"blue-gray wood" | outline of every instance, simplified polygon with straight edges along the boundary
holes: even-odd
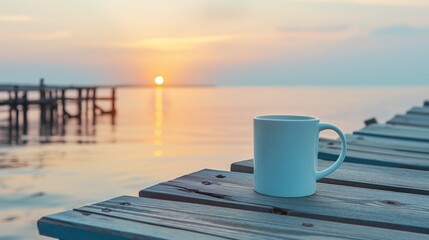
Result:
[[[395,192],[338,185],[318,183],[318,190],[316,194],[305,198],[278,198],[259,194],[253,191],[253,174],[210,170],[203,170],[140,191],[140,196],[145,197],[186,202],[248,210],[252,211],[269,212],[279,214],[344,223],[429,234],[429,202],[427,196]]]
[[[63,239],[77,239],[81,240],[92,239],[192,239],[336,239],[425,239],[426,235],[416,233],[383,229],[372,227],[362,226],[276,214],[241,210],[196,204],[126,196],[123,196],[106,201],[42,218],[39,222],[39,230],[43,235]]]
[[[422,153],[429,154],[429,143],[425,142],[410,141],[406,140],[396,139],[391,139],[383,137],[379,137],[360,135],[346,134],[347,141],[349,145],[353,145],[366,147],[370,147],[374,148],[375,147],[381,149],[390,149],[398,151],[407,152]]]
[[[418,127],[429,128],[429,114],[427,115],[414,115],[409,114],[405,115],[395,115],[391,120],[387,121],[387,124],[397,125],[410,126]]]
[[[429,195],[429,185],[426,180],[429,179],[429,171],[424,171],[395,168],[389,168],[378,166],[365,165],[345,162],[335,172],[319,180],[319,182],[324,183],[350,186],[376,189],[399,192],[411,193],[416,194]],[[253,159],[231,163],[231,171],[236,172],[253,173],[254,168]],[[332,161],[318,160],[318,166],[319,170],[324,169],[332,165]]]
[[[422,128],[418,127],[404,126],[398,126],[386,124],[375,124],[366,127],[358,131],[355,131],[354,134],[363,135],[375,136],[382,137],[399,139],[408,140],[427,142],[429,142],[429,129]]]
[[[364,121],[365,126],[368,126],[373,124],[377,124],[378,122],[376,118],[371,118]]]
[[[144,221],[136,221],[133,216],[125,217],[114,217],[108,215],[113,211],[118,212],[118,210],[112,208],[112,211],[105,210],[101,209],[98,213],[82,210],[68,211],[44,217],[38,221],[38,228],[41,235],[59,239],[72,240],[102,240],[145,239],[155,240],[166,239],[180,239],[184,240],[191,239],[223,239],[207,234],[195,232],[191,230],[186,230],[170,228],[167,223],[163,225],[152,222],[152,219],[157,217],[148,218]],[[146,211],[150,212],[150,208]],[[156,209],[152,211],[157,212]]]
[[[407,110],[407,114],[420,115],[422,115],[429,116],[429,107],[425,106],[427,107],[414,107],[408,111]]]
[[[372,165],[391,167],[403,168],[421,170],[429,171],[429,155],[420,153],[399,151],[390,149],[385,149],[377,147],[359,146],[360,145],[349,144],[347,148],[347,154],[344,162],[349,162]],[[318,157],[321,159],[335,161],[338,157],[339,151],[341,147],[340,142],[337,140],[320,139],[319,144],[319,150]]]
[[[184,240],[191,239],[221,239],[207,235],[195,233],[188,231],[175,230],[149,223],[137,222],[128,219],[114,218],[101,214],[92,214],[87,212],[77,211],[68,211],[44,217],[38,221],[38,227],[40,235],[65,240],[117,240],[140,239],[158,240],[163,239],[180,239]]]
[[[392,148],[381,148],[377,146],[373,146],[365,145],[363,146],[355,143],[351,141],[347,141],[348,143],[347,149],[350,150],[362,151],[378,153],[384,155],[389,155],[407,158],[408,157],[418,159],[428,159],[429,161],[429,154],[425,153],[399,150]],[[326,138],[321,138],[319,141],[319,148],[321,148],[332,147],[337,149],[338,145],[336,144],[340,143],[339,140],[328,139]],[[429,143],[423,142],[424,145],[429,145]],[[401,140],[399,141],[403,141],[405,140]]]

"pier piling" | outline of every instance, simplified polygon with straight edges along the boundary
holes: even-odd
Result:
[[[0,85],[0,92],[6,93],[6,98],[2,100],[0,94],[0,108],[5,107],[9,107],[6,111],[9,115],[7,119],[9,134],[9,139],[13,138],[15,131],[17,143],[21,134],[27,135],[29,130],[29,120],[28,113],[32,106],[38,106],[40,113],[40,127],[39,132],[41,136],[49,136],[53,134],[53,129],[59,129],[58,123],[61,123],[63,127],[60,128],[64,131],[64,126],[69,119],[77,118],[77,123],[81,126],[83,118],[87,124],[91,118],[94,126],[96,123],[97,115],[111,115],[112,119],[112,124],[115,124],[116,111],[116,87],[86,86],[50,86],[46,85],[43,77],[37,85]],[[97,96],[97,88],[107,88],[111,89],[111,96],[107,97],[103,96]],[[103,109],[104,105],[98,105],[98,101],[110,101],[111,109],[107,110]],[[78,111],[72,114],[67,110],[70,105],[70,111]],[[61,113],[58,112],[61,107]],[[70,91],[70,95],[66,94]],[[12,144],[12,140],[8,141]],[[22,113],[22,118],[19,117]]]

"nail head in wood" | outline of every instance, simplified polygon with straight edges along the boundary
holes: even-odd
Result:
[[[213,184],[209,181],[203,181],[202,184],[205,185],[210,185]]]
[[[302,226],[307,227],[314,227],[314,225],[310,223],[302,223]]]
[[[103,207],[102,212],[111,212],[112,210],[108,208],[104,208]]]
[[[288,215],[288,211],[284,209],[274,207],[273,209],[272,207],[272,213],[282,215]]]
[[[397,201],[389,200],[384,200],[381,202],[389,205],[392,205],[401,206],[406,204]]]

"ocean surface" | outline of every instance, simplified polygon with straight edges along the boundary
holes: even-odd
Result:
[[[324,122],[335,124],[348,133],[363,127],[363,121],[374,116],[382,123],[398,113],[403,113],[412,106],[419,105],[429,97],[429,87],[357,87],[351,88],[337,87],[194,87],[190,88],[158,88],[118,89],[116,125],[111,125],[110,116],[99,117],[95,126],[85,121],[80,127],[73,119],[64,127],[59,127],[64,134],[48,138],[39,136],[38,109],[31,109],[29,134],[20,138],[27,140],[27,144],[8,143],[7,134],[1,133],[0,146],[0,239],[47,239],[37,234],[36,221],[43,216],[122,195],[137,196],[138,191],[154,184],[205,168],[228,170],[231,162],[252,158],[252,120],[254,116],[265,114],[288,114],[317,116]],[[2,127],[7,124],[4,110],[0,115]],[[336,138],[332,132],[323,132],[322,136]],[[8,131],[3,127],[0,131]]]

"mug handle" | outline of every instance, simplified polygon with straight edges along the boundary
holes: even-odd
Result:
[[[324,177],[325,177],[333,172],[341,165],[344,160],[346,156],[347,148],[347,143],[346,138],[344,134],[339,128],[334,125],[326,123],[320,123],[319,126],[319,132],[328,129],[330,129],[334,131],[339,135],[341,142],[341,151],[339,156],[335,163],[329,167],[321,171],[316,171],[316,179],[318,180]]]

